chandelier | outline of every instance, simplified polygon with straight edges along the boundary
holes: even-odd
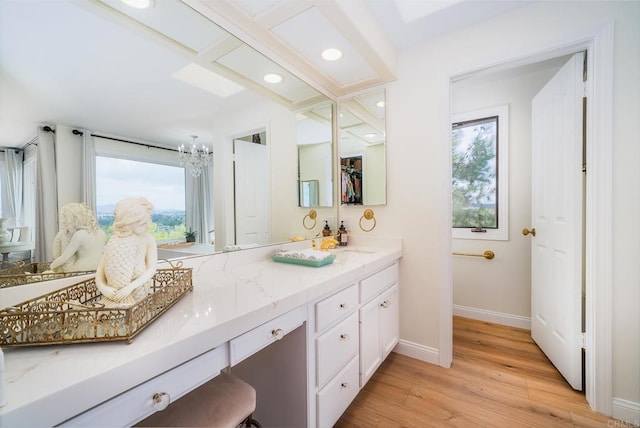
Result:
[[[193,177],[199,177],[204,169],[212,162],[212,155],[209,150],[204,144],[200,147],[197,146],[195,141],[198,136],[191,135],[192,140],[190,150],[186,151],[183,143],[178,148],[178,156],[181,166],[186,167]]]

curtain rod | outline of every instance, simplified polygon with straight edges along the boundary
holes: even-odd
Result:
[[[128,143],[143,146],[149,148],[153,148],[171,151],[177,152],[179,150],[170,148],[143,143],[131,141],[123,139],[111,137],[106,136],[97,134],[91,134],[92,136],[110,140]],[[83,135],[83,132],[75,129],[71,132],[75,135]]]

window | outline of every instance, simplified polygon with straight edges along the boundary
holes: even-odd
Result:
[[[508,210],[507,189],[508,183],[507,160],[508,110],[507,106],[454,115],[452,126],[452,232],[453,238],[508,240]]]
[[[154,205],[154,211],[151,218],[154,226],[151,232],[158,240],[183,240],[185,235],[185,170],[181,167],[101,156],[96,156],[96,215],[100,226],[109,236],[112,231],[114,205],[122,199],[128,197],[145,197]]]

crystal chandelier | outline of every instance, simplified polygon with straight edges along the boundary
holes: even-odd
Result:
[[[204,169],[212,162],[212,155],[209,150],[204,144],[200,147],[197,146],[195,141],[198,136],[191,135],[192,140],[190,150],[186,151],[183,143],[178,148],[178,155],[181,166],[186,167],[193,177],[199,177]]]

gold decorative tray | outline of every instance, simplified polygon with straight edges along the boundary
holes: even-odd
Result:
[[[50,262],[27,263],[21,262],[5,262],[1,264],[0,275],[0,288],[22,285],[37,282],[95,273],[95,271],[54,272],[50,270]]]
[[[192,279],[192,268],[179,268],[158,269],[154,276],[150,294],[143,300],[127,308],[106,308],[100,303],[101,295],[92,278],[24,302],[15,306],[0,310],[0,346],[25,346],[117,341],[131,342],[136,335],[183,297],[188,292],[193,290]]]

